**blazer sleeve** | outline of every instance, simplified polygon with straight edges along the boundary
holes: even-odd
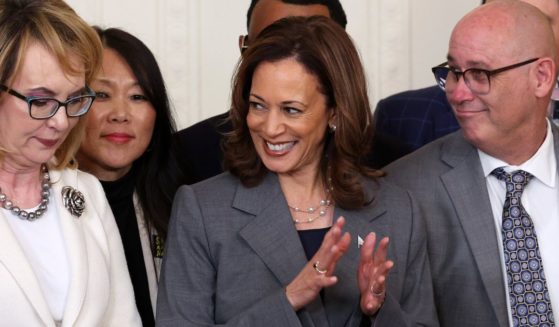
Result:
[[[96,186],[95,195],[92,206],[94,207],[103,227],[108,246],[108,266],[110,278],[110,296],[102,326],[142,326],[140,317],[136,307],[134,293],[127,266],[122,243],[116,222],[102,188],[98,181],[93,178],[88,184]]]
[[[435,307],[434,295],[427,252],[426,233],[424,221],[419,209],[409,192],[407,192],[411,207],[411,228],[410,233],[406,235],[409,246],[407,255],[405,254],[407,259],[406,266],[399,269],[404,281],[402,291],[399,295],[387,293],[384,304],[376,316],[372,318],[373,326],[439,326],[438,320]]]
[[[171,218],[158,296],[156,325],[161,327],[168,326],[218,326],[214,318],[215,304],[213,300],[216,290],[217,263],[213,260],[210,247],[212,241],[205,228],[203,215],[195,195],[191,187],[187,186],[182,186],[175,197]],[[284,291],[280,289],[257,301],[251,306],[228,321],[219,323],[220,326],[301,326],[299,319],[288,301]]]

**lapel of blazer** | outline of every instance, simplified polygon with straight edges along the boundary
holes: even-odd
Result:
[[[14,279],[25,295],[29,302],[36,311],[38,315],[46,326],[54,326],[54,321],[47,303],[43,295],[38,281],[29,262],[27,261],[26,256],[18,241],[12,231],[6,219],[19,219],[6,215],[0,211],[0,240],[2,240],[2,246],[0,246],[0,261],[7,270],[9,270]]]
[[[508,326],[508,317],[506,301],[506,292],[504,286],[500,255],[493,215],[487,189],[485,177],[482,170],[477,150],[465,141],[461,133],[457,133],[455,137],[451,138],[448,142],[442,145],[442,160],[453,168],[443,174],[441,178],[455,209],[480,274],[485,289],[501,326]]]
[[[64,171],[51,171],[52,190],[55,195],[55,204],[57,208],[63,237],[65,242],[70,272],[70,284],[63,320],[65,326],[73,326],[80,312],[84,302],[87,285],[88,270],[88,256],[85,244],[85,236],[81,225],[87,214],[88,210],[87,206],[92,204],[86,202],[86,207],[81,217],[78,218],[71,215],[69,211],[64,206],[62,198],[62,188],[65,186],[70,186],[82,192],[85,185],[78,185],[77,170],[71,170],[67,169]]]
[[[360,299],[357,281],[357,273],[360,257],[360,253],[359,238],[363,239],[371,232],[377,232],[377,237],[381,237],[386,235],[380,235],[376,225],[373,230],[372,222],[385,214],[387,210],[381,199],[381,195],[377,193],[378,188],[377,184],[369,181],[361,180],[366,186],[368,194],[375,196],[373,202],[364,209],[348,211],[338,207],[335,208],[334,215],[334,220],[341,216],[347,220],[343,230],[351,235],[351,241],[349,249],[340,259],[337,265],[334,273],[338,278],[337,284],[324,290],[325,311],[328,316],[328,320],[331,326],[344,326],[351,315],[358,310],[360,310]],[[344,301],[343,305],[340,305],[340,296]],[[389,257],[393,258],[393,253],[389,253]],[[347,301],[348,297],[352,300]]]
[[[251,188],[246,188],[239,184],[233,202],[234,208],[255,216],[253,220],[240,230],[240,235],[261,259],[278,280],[282,286],[287,286],[297,275],[307,262],[300,240],[291,218],[288,207],[275,174],[269,173],[258,186]],[[328,326],[327,318],[319,297],[305,308],[300,314],[303,320],[311,321],[317,326]]]

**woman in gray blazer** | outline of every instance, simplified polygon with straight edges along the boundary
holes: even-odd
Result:
[[[368,150],[373,133],[364,73],[356,49],[345,31],[329,19],[322,17],[290,17],[279,21],[265,29],[243,54],[234,79],[230,117],[234,131],[226,136],[225,153],[228,172],[193,186],[183,186],[175,197],[158,299],[157,322],[158,326],[358,326],[362,325],[391,326],[437,325],[426,255],[423,222],[411,197],[404,191],[383,181],[381,172],[366,168],[361,163]]]

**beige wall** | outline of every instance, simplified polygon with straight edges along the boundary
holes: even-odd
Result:
[[[231,77],[238,57],[237,36],[246,32],[245,17],[250,0],[66,0],[89,23],[107,27],[121,27],[141,38],[154,52],[162,69],[175,111],[179,127],[186,127],[200,120],[225,111],[228,107]],[[379,99],[397,92],[434,84],[429,68],[444,61],[448,39],[452,27],[461,16],[479,4],[480,0],[341,0],[349,20],[347,31],[354,39],[360,51],[366,68],[373,107]]]

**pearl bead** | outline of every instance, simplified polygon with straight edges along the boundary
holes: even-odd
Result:
[[[41,202],[38,208],[33,212],[28,212],[14,205],[12,201],[7,198],[6,194],[2,193],[0,188],[0,202],[3,202],[3,208],[12,211],[13,214],[21,219],[31,221],[35,220],[44,214],[47,209],[47,206],[49,202],[50,188],[50,177],[46,163],[41,166],[42,175],[41,188]]]

